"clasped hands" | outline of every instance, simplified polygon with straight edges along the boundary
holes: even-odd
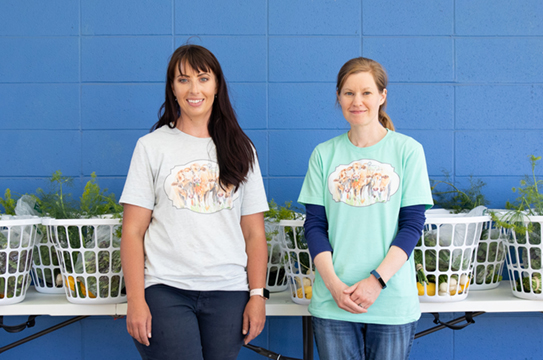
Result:
[[[356,283],[350,287],[341,281],[338,281],[331,292],[332,295],[339,308],[355,314],[366,313],[368,309],[375,301],[379,295],[382,289],[380,285],[376,279],[372,279],[372,277],[368,277]]]

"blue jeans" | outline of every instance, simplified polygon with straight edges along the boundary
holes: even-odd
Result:
[[[318,353],[321,360],[408,360],[417,325],[417,321],[403,325],[391,325],[369,324],[325,319],[313,317],[312,321]]]
[[[153,285],[145,289],[145,297],[152,316],[152,336],[150,340],[150,346],[145,346],[134,340],[137,348],[143,360],[175,360],[235,360],[242,346],[244,337],[242,331],[243,313],[250,294],[246,291],[187,291],[163,285]]]

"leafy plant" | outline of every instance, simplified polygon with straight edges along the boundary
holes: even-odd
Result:
[[[476,258],[478,264],[474,270],[475,277],[474,282],[476,284],[490,284],[499,282],[502,278],[500,273],[501,267],[505,258],[505,247],[502,240],[502,230],[499,228],[494,228],[490,229],[484,228],[481,234],[481,241],[478,246]],[[489,262],[485,268],[484,262]]]
[[[273,199],[269,203],[269,210],[264,214],[266,222],[266,238],[268,246],[269,265],[270,263],[268,278],[268,286],[281,285],[286,284],[285,272],[284,265],[287,259],[287,255],[283,254],[279,245],[280,241],[279,240],[273,241],[274,237],[276,240],[280,232],[278,223],[282,220],[293,220],[302,218],[303,216],[298,209],[292,206],[292,201],[288,202],[285,202],[283,206],[279,206]]]
[[[48,191],[39,188],[34,196],[42,215],[58,219],[69,219],[92,218],[110,215],[114,218],[121,218],[123,207],[117,203],[114,194],[108,194],[106,189],[101,189],[97,182],[95,173],[91,173],[91,178],[86,184],[79,200],[74,200],[71,194],[67,192],[67,188],[73,187],[73,178],[62,175],[61,171],[56,171],[49,180],[50,184]],[[53,235],[62,246],[74,249],[91,249],[96,247],[105,249],[97,252],[89,251],[62,252],[67,272],[81,274],[85,271],[89,274],[106,274],[111,271],[120,272],[120,252],[116,250],[110,253],[107,248],[112,245],[117,248],[120,244],[121,226],[116,226],[112,229],[108,226],[59,226]],[[87,284],[88,296],[99,293],[106,297],[110,289],[112,294],[119,292],[120,280],[114,277],[110,284],[107,276],[90,276],[86,278]],[[84,286],[85,279],[79,275],[75,280],[71,276],[67,284],[75,296],[85,297],[87,293]],[[59,264],[55,251],[50,254],[48,246],[40,246],[41,261],[45,264]],[[44,280],[49,286],[56,278],[55,274],[47,273]],[[36,252],[33,260],[38,261]],[[111,240],[111,230],[114,234]],[[112,240],[114,244],[110,244]]]
[[[525,179],[521,180],[519,187],[513,187],[511,190],[519,195],[515,201],[506,203],[507,212],[499,214],[492,212],[491,215],[493,220],[500,226],[508,230],[508,241],[522,244],[541,245],[541,227],[540,223],[534,223],[530,221],[529,216],[543,215],[543,195],[538,188],[543,184],[543,180],[539,180],[535,173],[536,165],[541,158],[530,154],[529,158],[531,165],[531,176],[526,175]],[[538,246],[528,247],[521,247],[519,262],[520,260],[522,267],[541,270],[541,250]],[[537,294],[542,294],[541,277],[543,276],[538,272],[533,272],[531,280],[529,275],[516,279],[516,287],[518,291],[528,292],[532,291]]]
[[[114,217],[119,218],[123,208],[116,200],[114,194],[107,194],[107,189],[101,189],[96,181],[96,174],[93,172],[90,179],[85,186],[83,193],[80,199],[80,204],[81,214],[86,217],[100,216],[106,214],[112,214]]]
[[[469,179],[469,187],[465,189],[460,188],[450,180],[450,175],[444,171],[445,176],[445,180],[431,180],[431,189],[434,196],[434,204],[438,207],[451,210],[455,213],[459,213],[464,211],[468,211],[482,205],[483,206],[488,205],[488,202],[483,194],[481,190],[486,184],[481,179],[476,179],[471,175]]]
[[[11,193],[10,189],[6,189],[3,199],[1,196],[0,199],[0,205],[2,205],[4,209],[4,213],[10,215],[15,215],[15,212],[16,200],[11,197]]]
[[[435,206],[449,210],[456,214],[469,211],[479,206],[489,204],[481,190],[486,185],[481,179],[475,179],[471,175],[469,181],[470,185],[467,189],[463,189],[454,184],[450,179],[450,175],[444,170],[445,180],[431,180],[431,188]],[[435,250],[426,251],[424,255],[425,261],[423,259],[423,255],[422,250],[414,249],[414,257],[417,280],[420,284],[427,284],[431,283],[440,285],[448,282],[447,275],[440,275],[436,281],[435,276],[431,275],[427,277],[424,270],[431,271],[447,271],[450,263],[452,271],[459,271],[462,261],[461,252],[453,252],[451,261],[451,255],[449,250],[441,250],[438,257]],[[435,247],[437,244],[437,229],[433,229],[429,226],[425,226],[424,231],[424,237],[425,245],[429,247]],[[417,243],[417,247],[422,246],[422,236]],[[449,245],[441,243],[440,246]]]
[[[267,221],[274,223],[278,223],[282,220],[293,220],[302,219],[303,215],[298,208],[292,207],[292,201],[286,201],[283,206],[279,206],[273,199],[268,203],[270,209],[264,213],[264,216]],[[278,230],[271,231],[266,231],[266,238],[269,243],[274,236],[278,235]]]
[[[62,176],[61,170],[57,170],[49,180],[49,191],[47,192],[40,188],[37,189],[37,197],[38,205],[42,214],[57,219],[71,219],[80,217],[81,212],[78,209],[77,203],[73,199],[71,194],[65,194],[65,187],[73,187],[73,178]]]
[[[58,169],[49,180],[50,184],[49,192],[38,187],[36,197],[40,211],[43,215],[58,219],[63,219],[90,218],[108,214],[120,219],[123,208],[117,202],[114,194],[107,194],[107,189],[101,189],[97,183],[95,173],[91,173],[91,179],[86,183],[82,195],[78,201],[74,200],[71,193],[66,193],[66,187],[73,187],[73,178],[64,176]]]
[[[34,226],[30,225],[0,226],[0,249],[5,250],[0,253],[0,283],[0,298],[9,297],[20,296],[25,286],[29,285],[29,276],[20,274],[16,277],[14,274],[23,272],[31,266],[30,251],[26,249],[31,240]],[[17,249],[21,249],[19,252]]]

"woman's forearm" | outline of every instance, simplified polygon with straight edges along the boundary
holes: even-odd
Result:
[[[144,236],[151,218],[151,210],[146,209],[130,205],[124,205],[122,237],[121,242],[121,260],[127,295],[127,301],[144,301],[145,297],[144,292]]]
[[[332,253],[329,251],[323,251],[316,255],[314,259],[315,266],[325,285],[330,291],[334,285],[339,281],[341,281],[335,272],[332,259]]]
[[[381,277],[387,283],[391,277],[406,263],[407,257],[406,253],[402,249],[394,245],[389,248],[389,250],[387,254],[376,270]],[[374,276],[370,276],[373,278],[377,281],[377,280]]]
[[[264,224],[263,213],[258,213],[241,217],[241,225],[246,244],[247,262],[247,272],[249,287],[250,289],[263,288],[266,286],[266,276],[268,257],[267,243],[266,240]]]

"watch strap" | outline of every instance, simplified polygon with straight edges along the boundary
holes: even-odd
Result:
[[[383,290],[384,289],[387,287],[387,286],[385,282],[381,277],[379,273],[375,270],[373,270],[372,269],[371,274],[374,275],[379,282]]]
[[[257,296],[255,295],[261,296],[267,300],[268,298],[269,300],[269,290],[265,288],[256,288],[250,290],[250,296]]]

